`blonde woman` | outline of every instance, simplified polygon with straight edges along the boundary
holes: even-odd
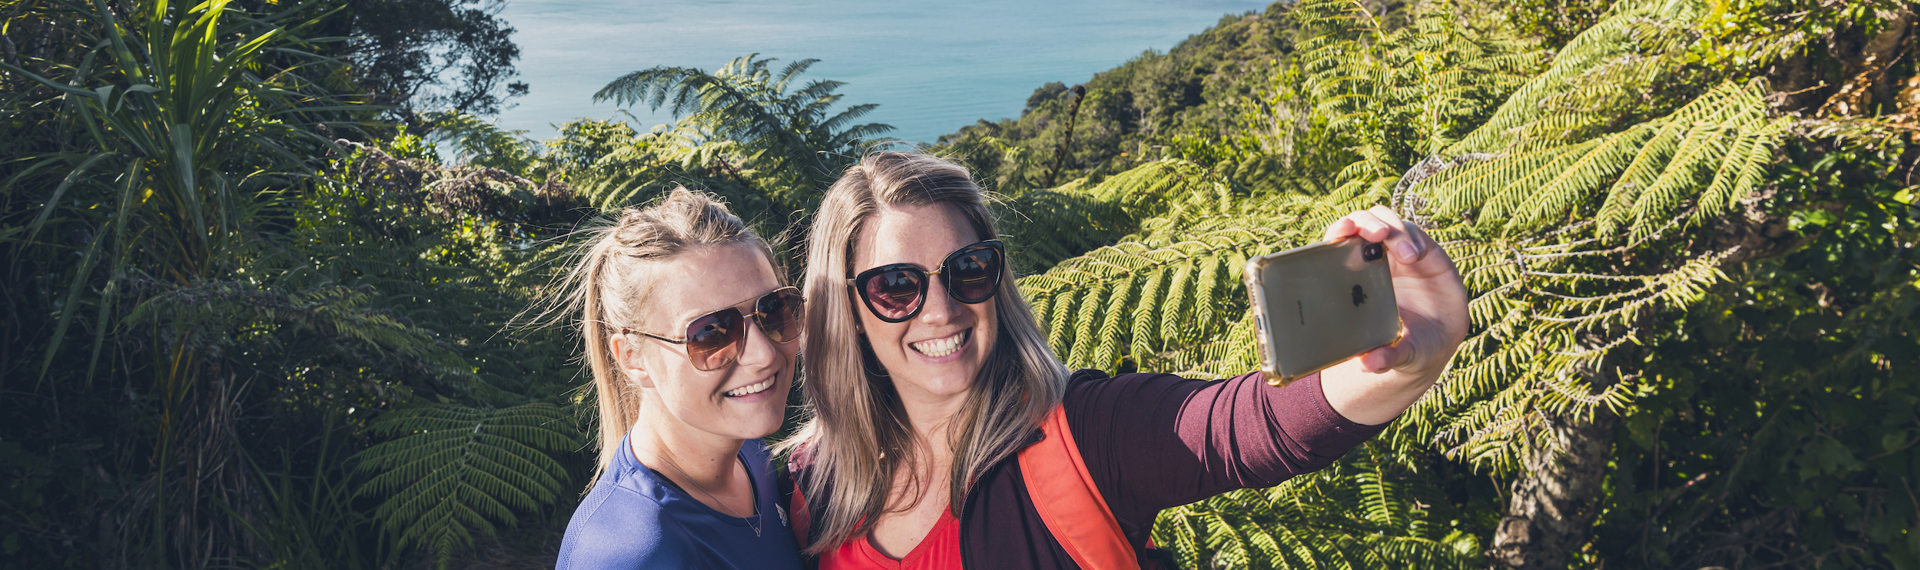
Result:
[[[1159,559],[1147,544],[1156,511],[1236,489],[1274,485],[1292,476],[1322,468],[1376,433],[1430,388],[1466,333],[1466,295],[1459,274],[1439,245],[1383,208],[1351,214],[1326,230],[1328,239],[1357,235],[1387,245],[1407,338],[1318,375],[1275,389],[1254,373],[1215,383],[1155,373],[1108,377],[1097,371],[1069,372],[1055,359],[1018,289],[979,188],[958,165],[922,155],[892,153],[869,156],[848,170],[827,193],[810,235],[805,287],[810,303],[803,362],[810,421],[787,443],[806,530],[806,549],[823,569],[912,568],[1074,568],[1079,566],[1037,513],[1015,454],[1039,439],[1040,423],[1059,407],[1084,467],[1132,553],[1123,567]]]
[[[727,209],[704,194],[678,188],[656,206],[625,210],[616,223],[601,229],[571,276],[600,414],[600,461],[591,490],[570,521],[557,562],[560,569],[669,568],[760,569],[799,568],[801,564],[762,438],[779,428],[795,370],[795,356],[804,310],[799,291],[785,283],[768,246]]]

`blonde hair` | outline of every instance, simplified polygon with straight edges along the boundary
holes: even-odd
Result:
[[[808,304],[807,329],[802,351],[803,387],[809,419],[794,437],[780,444],[781,451],[796,451],[796,461],[812,468],[803,490],[810,505],[820,505],[820,515],[811,525],[809,553],[820,553],[867,532],[887,507],[888,491],[900,469],[911,469],[916,436],[890,380],[856,330],[857,312],[865,310],[848,284],[858,235],[877,209],[894,205],[947,205],[982,241],[998,236],[980,189],[961,166],[930,156],[904,153],[872,154],[850,168],[828,189],[810,232],[804,285]],[[1061,400],[1068,372],[1052,353],[1017,286],[1010,265],[1006,265],[993,303],[998,323],[997,339],[954,421],[950,423],[954,451],[948,507],[958,517],[968,487],[989,468],[1018,451],[1049,410]]]
[[[568,307],[579,310],[579,327],[585,342],[585,358],[593,376],[592,388],[598,402],[599,456],[594,478],[595,483],[620,451],[622,438],[637,422],[642,392],[622,372],[611,341],[623,327],[639,325],[653,308],[645,301],[658,276],[658,265],[686,252],[702,248],[745,244],[755,246],[775,268],[774,274],[784,285],[786,273],[778,268],[770,245],[710,194],[677,187],[662,200],[646,208],[624,208],[617,219],[590,230],[580,261],[566,276]]]

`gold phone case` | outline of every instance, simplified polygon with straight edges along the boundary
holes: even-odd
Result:
[[[1258,340],[1264,378],[1273,386],[1283,386],[1380,346],[1397,345],[1405,334],[1396,306],[1384,246],[1355,237],[1343,240],[1322,242],[1250,259],[1245,266],[1245,281],[1259,327]]]

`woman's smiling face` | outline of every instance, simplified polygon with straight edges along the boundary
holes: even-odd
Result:
[[[947,402],[965,395],[993,347],[996,335],[995,298],[976,304],[960,303],[950,295],[941,278],[930,278],[920,313],[905,321],[891,324],[878,318],[855,295],[855,310],[867,340],[903,399],[923,403]],[[992,236],[977,236],[954,207],[938,204],[926,206],[900,205],[882,206],[867,220],[855,243],[852,275],[879,266],[902,263],[916,265],[929,272],[938,269],[945,258],[956,250]]]
[[[686,346],[634,334],[617,336],[615,345],[629,379],[646,388],[666,417],[640,418],[661,429],[693,428],[682,437],[700,432],[735,439],[760,438],[775,432],[783,421],[786,398],[792,383],[797,342],[775,343],[755,321],[746,320],[745,340],[734,363],[709,371],[698,370],[688,359]],[[694,318],[729,307],[739,307],[742,312],[752,312],[755,299],[782,287],[768,259],[757,247],[742,244],[693,249],[661,264],[656,285],[646,293],[648,306],[653,308],[639,325],[642,331],[672,338],[685,337],[687,324]]]

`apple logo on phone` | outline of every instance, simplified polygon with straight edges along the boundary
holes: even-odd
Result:
[[[1351,292],[1353,304],[1357,307],[1364,303],[1367,297],[1361,285],[1354,285]]]

